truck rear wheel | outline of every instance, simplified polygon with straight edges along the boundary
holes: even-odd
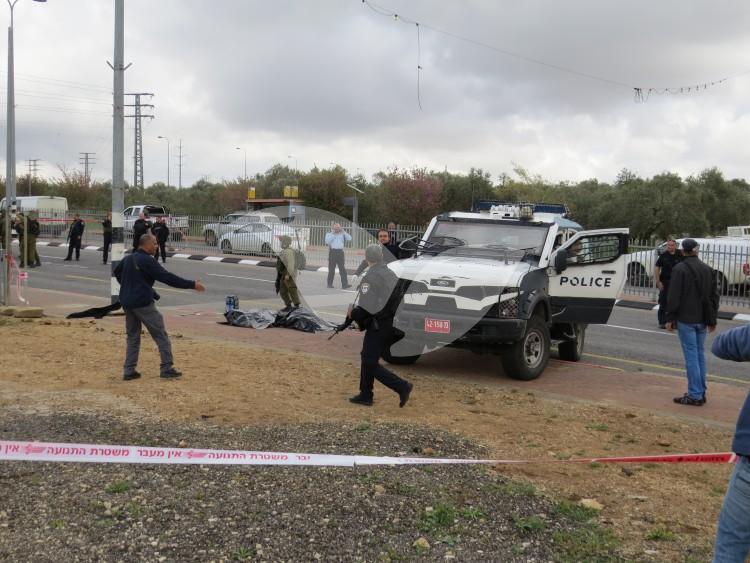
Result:
[[[582,359],[584,346],[586,325],[575,325],[574,330],[575,328],[576,339],[574,340],[560,342],[558,345],[558,356],[560,360],[573,362],[577,362]]]
[[[512,378],[526,381],[536,379],[544,370],[548,362],[550,351],[550,338],[549,329],[542,318],[536,315],[528,320],[526,330],[522,339],[512,345],[512,347],[501,356],[501,362],[506,375]]]

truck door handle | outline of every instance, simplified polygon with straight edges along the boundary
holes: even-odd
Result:
[[[616,271],[612,270],[604,270],[600,273],[607,274],[616,274]]]

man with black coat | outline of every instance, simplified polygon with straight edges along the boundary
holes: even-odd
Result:
[[[659,290],[657,315],[659,328],[666,329],[666,321],[667,299],[672,272],[673,268],[682,260],[682,254],[677,248],[677,242],[673,239],[668,239],[665,245],[664,253],[660,254],[655,264],[655,273],[656,285]]]
[[[166,219],[163,217],[157,217],[156,221],[151,228],[151,233],[157,238],[158,248],[156,256],[157,262],[160,254],[163,262],[166,263],[166,245],[169,237],[170,231],[166,223]]]
[[[685,360],[688,384],[688,392],[682,396],[674,398],[674,402],[682,405],[701,406],[706,403],[706,377],[707,373],[704,347],[707,332],[713,332],[716,328],[719,303],[719,293],[710,267],[702,262],[698,257],[699,244],[692,238],[682,240],[683,260],[673,268],[667,301],[667,328],[671,331],[677,329]]]
[[[383,262],[386,264],[399,259],[399,248],[391,241],[389,232],[383,228],[377,231],[378,243],[382,246],[383,252]],[[363,260],[358,267],[353,276],[360,276],[368,266],[367,260]]]
[[[141,236],[148,233],[151,227],[151,223],[147,221],[143,212],[141,212],[138,219],[134,222],[133,227],[133,251],[135,252],[139,247],[139,240]]]
[[[79,214],[75,214],[73,223],[71,224],[68,235],[68,252],[67,257],[63,260],[67,261],[71,261],[73,252],[75,249],[76,257],[76,261],[80,261],[80,253],[82,241],[82,237],[85,229],[85,224],[81,219]]]
[[[184,289],[192,289],[201,292],[206,290],[199,280],[194,281],[181,278],[167,271],[153,258],[157,245],[156,238],[150,234],[145,234],[140,239],[139,248],[133,253],[126,256],[118,263],[114,273],[120,285],[119,300],[125,313],[126,324],[127,344],[124,366],[123,379],[127,381],[139,378],[141,374],[136,371],[140,349],[141,329],[143,324],[158,346],[160,357],[160,377],[166,379],[179,377],[183,374],[174,368],[171,344],[165,328],[164,320],[155,303],[159,296],[153,289],[154,282],[159,281],[172,287]]]
[[[376,379],[399,395],[399,406],[403,407],[408,401],[413,385],[379,364],[379,360],[386,347],[391,345],[393,326],[393,318],[399,302],[393,292],[399,278],[383,263],[383,254],[382,247],[378,245],[371,245],[366,248],[365,255],[369,268],[359,287],[359,302],[349,308],[348,317],[356,323],[360,329],[365,331],[361,356],[360,383],[360,393],[349,400],[353,403],[368,406],[373,404],[373,384]]]

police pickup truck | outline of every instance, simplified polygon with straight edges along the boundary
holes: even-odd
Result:
[[[401,300],[395,315],[392,345],[382,354],[387,363],[412,364],[423,354],[444,346],[464,348],[474,352],[497,354],[505,374],[516,379],[530,380],[540,376],[549,361],[551,341],[558,341],[558,355],[562,360],[579,361],[582,355],[587,325],[607,322],[625,279],[625,256],[628,244],[628,228],[584,231],[581,226],[568,218],[567,207],[555,204],[509,204],[497,202],[481,202],[477,212],[449,212],[433,218],[424,235],[402,242],[402,249],[413,252],[413,258],[392,262],[389,266],[399,278],[396,290]]]

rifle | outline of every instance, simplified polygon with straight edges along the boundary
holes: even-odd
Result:
[[[351,316],[347,316],[345,321],[341,324],[336,326],[333,333],[328,337],[329,341],[341,332],[345,330],[352,324],[353,320]],[[357,287],[357,292],[355,296],[354,303],[355,305],[361,293],[361,284]]]

